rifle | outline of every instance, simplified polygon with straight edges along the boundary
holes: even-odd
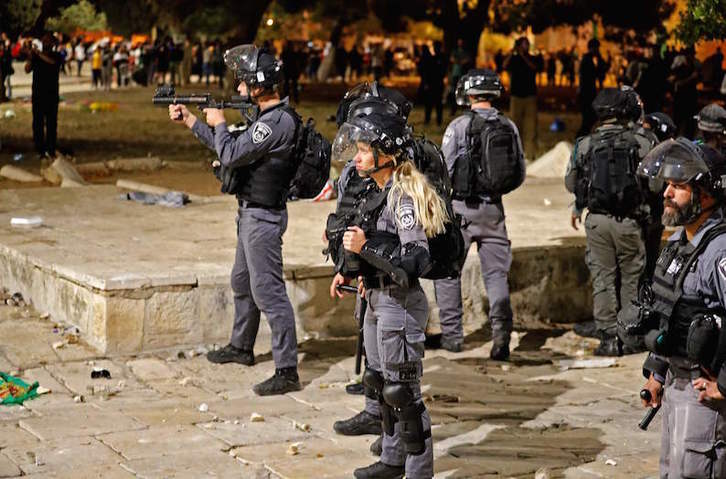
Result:
[[[359,331],[356,346],[355,369],[355,374],[357,375],[361,373],[362,358],[364,348],[363,341],[364,334],[363,331],[364,319],[367,308],[367,300],[364,298],[360,298],[360,307],[357,307],[355,313],[355,319],[357,320]],[[358,294],[358,290],[356,287],[347,285],[339,285],[336,287],[339,291]]]
[[[210,93],[194,93],[183,96],[177,96],[173,85],[165,84],[157,88],[152,99],[153,104],[159,106],[164,106],[180,104],[185,105],[196,105],[201,111],[207,108],[222,109],[236,109],[240,111],[248,124],[253,123],[257,116],[257,107],[250,102],[248,97],[244,97],[237,95],[231,97],[231,99],[214,99]]]

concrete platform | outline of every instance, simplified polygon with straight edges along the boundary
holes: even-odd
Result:
[[[189,205],[179,210],[118,200],[118,190],[110,185],[78,188],[48,188],[0,191],[0,284],[12,291],[20,291],[38,310],[52,312],[54,320],[75,324],[89,343],[106,354],[139,352],[175,346],[227,341],[233,309],[229,275],[234,256],[236,201],[231,197],[217,197],[213,201]],[[560,181],[531,181],[505,199],[507,222],[514,251],[514,261],[510,278],[516,321],[524,326],[546,322],[575,322],[590,315],[591,305],[588,273],[584,261],[584,232],[574,232],[569,226],[568,204],[571,200]],[[299,337],[307,335],[328,337],[352,335],[355,330],[351,318],[352,298],[341,301],[331,300],[327,294],[333,269],[321,254],[323,221],[335,205],[333,201],[324,203],[299,202],[289,204],[289,226],[283,240],[286,285],[296,313]],[[462,279],[466,313],[465,325],[469,331],[481,326],[487,301],[475,252],[471,251]],[[44,221],[41,228],[21,229],[9,226],[11,217],[40,215]],[[437,329],[437,310],[432,302],[431,330]],[[425,284],[430,300],[434,299],[432,284]]]

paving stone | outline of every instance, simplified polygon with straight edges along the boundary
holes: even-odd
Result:
[[[210,450],[203,450],[194,454],[186,453],[126,461],[121,466],[140,477],[173,477],[177,479],[196,479],[203,478],[238,479],[245,476],[246,467],[227,453]]]
[[[287,395],[278,396],[258,397],[224,400],[218,400],[209,403],[209,412],[223,419],[247,421],[251,414],[255,412],[266,417],[273,417],[296,411],[304,410],[307,406],[296,401]]]
[[[60,479],[134,479],[136,476],[125,470],[119,464],[109,464],[97,466],[89,466],[79,470],[46,471],[42,473],[23,476],[23,479],[43,479],[47,478]]]
[[[18,322],[5,321],[0,323],[0,335],[3,339],[3,348],[4,356],[14,365],[21,368],[28,368],[57,361],[58,357],[51,346],[53,342],[59,339],[51,337],[53,334],[48,327],[49,322],[33,321],[22,321],[23,327],[18,327]]]
[[[98,439],[128,460],[156,457],[181,453],[186,451],[193,455],[204,449],[221,450],[230,448],[225,443],[207,434],[203,429],[192,426],[176,425],[178,426],[159,426],[139,431],[128,431],[97,436]]]
[[[26,445],[10,446],[2,451],[26,474],[46,474],[51,471],[72,470],[77,471],[104,464],[117,464],[122,458],[109,448],[93,438],[87,437],[64,437],[50,441],[39,443],[31,448]]]
[[[290,442],[275,443],[262,446],[258,445],[235,448],[231,452],[242,461],[264,465],[273,472],[283,477],[308,478],[333,478],[350,477],[350,472],[355,468],[365,466],[375,461],[366,453],[357,454],[336,445],[328,440],[314,437],[299,442],[298,454],[292,456],[287,452],[291,444]]]
[[[0,478],[4,478],[11,477],[20,476],[22,472],[18,466],[11,461],[8,457],[1,453],[0,454]]]
[[[233,422],[215,422],[199,424],[196,426],[201,428],[211,435],[234,447],[248,445],[302,440],[310,437],[310,434],[295,428],[289,420],[266,416],[264,422],[251,422],[247,419],[237,424]]]
[[[104,386],[111,388],[118,386],[119,382],[123,381],[124,391],[128,393],[138,390],[147,388],[142,384],[126,369],[124,364],[119,362],[108,360],[97,360],[91,365],[84,361],[54,364],[47,367],[51,374],[60,381],[75,394],[85,395],[89,395],[89,388]],[[100,378],[92,379],[91,374],[94,368],[105,369],[109,371],[111,375],[111,379]]]
[[[34,436],[18,426],[15,422],[8,422],[4,423],[0,423],[0,449],[3,449],[12,445],[26,444],[31,446],[36,444],[40,441]]]
[[[0,423],[9,422],[16,422],[21,419],[26,418],[34,416],[33,415],[32,411],[26,407],[22,405],[10,405],[6,406],[0,406]],[[26,401],[25,404],[30,404],[30,401]]]
[[[168,366],[166,362],[156,358],[142,358],[127,362],[127,365],[135,376],[142,381],[155,381],[165,379],[172,379],[176,377],[176,373]]]
[[[155,401],[149,404],[127,404],[118,409],[125,414],[148,426],[175,425],[189,425],[211,421],[213,414],[209,412],[204,413],[199,411],[195,405],[181,403],[180,401],[173,399]],[[113,401],[109,401],[107,405],[103,405],[104,408],[108,407],[113,408],[115,405]]]
[[[68,437],[77,437],[101,434],[120,431],[137,430],[144,428],[143,424],[123,414],[117,412],[104,410],[92,404],[76,404],[61,411],[51,409],[47,411],[43,411],[43,415],[37,417],[22,419],[19,423],[21,427],[42,440],[46,441]]]

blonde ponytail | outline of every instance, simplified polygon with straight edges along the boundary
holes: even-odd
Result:
[[[404,161],[394,169],[392,185],[388,197],[388,207],[395,211],[399,208],[402,197],[407,196],[413,200],[416,220],[422,225],[427,238],[430,238],[444,232],[446,223],[451,221],[447,212],[446,204],[425,176],[415,166],[411,161]]]

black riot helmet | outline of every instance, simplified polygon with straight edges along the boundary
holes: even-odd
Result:
[[[696,117],[698,126],[698,129],[704,132],[714,133],[719,135],[726,136],[726,110],[717,103],[711,103],[700,110],[700,111]]]
[[[642,113],[642,105],[639,97],[636,92],[629,87],[623,89],[615,88],[605,88],[599,91],[596,97],[592,102],[592,106],[599,120],[602,122],[610,120],[617,120],[622,122],[631,121],[637,121],[640,117]]]
[[[663,141],[647,154],[638,167],[637,173],[645,178],[680,184],[690,183],[693,187],[692,202],[694,208],[686,222],[693,222],[702,212],[700,205],[700,194],[703,190],[716,199],[719,204],[724,199],[724,185],[726,185],[726,159],[714,149],[706,145],[693,142],[683,137]]]
[[[461,77],[456,87],[456,103],[461,106],[470,105],[469,97],[478,98],[484,100],[489,100],[500,97],[503,87],[499,75],[494,71],[487,69],[472,69]]]
[[[654,112],[644,116],[644,123],[646,123],[651,131],[655,134],[660,142],[670,139],[675,138],[677,132],[677,128],[674,122],[667,114],[660,112]]]
[[[365,82],[354,87],[346,93],[343,99],[340,103],[336,115],[336,122],[339,127],[349,119],[356,116],[367,115],[373,113],[388,114],[401,116],[406,121],[413,106],[402,93],[395,89],[385,87],[375,81],[371,83]]]
[[[353,159],[357,152],[359,142],[372,146],[375,162],[375,167],[362,173],[369,174],[391,165],[391,163],[379,164],[379,154],[382,153],[394,157],[394,164],[405,158],[412,139],[410,128],[406,124],[406,120],[397,115],[373,113],[368,115],[349,118],[339,129],[332,146],[332,161],[347,162]]]
[[[261,87],[267,89],[273,89],[280,82],[282,73],[281,64],[272,54],[259,48],[253,44],[244,44],[232,48],[224,52],[224,60],[225,64],[234,74],[236,79],[247,84],[248,88],[255,87]]]

